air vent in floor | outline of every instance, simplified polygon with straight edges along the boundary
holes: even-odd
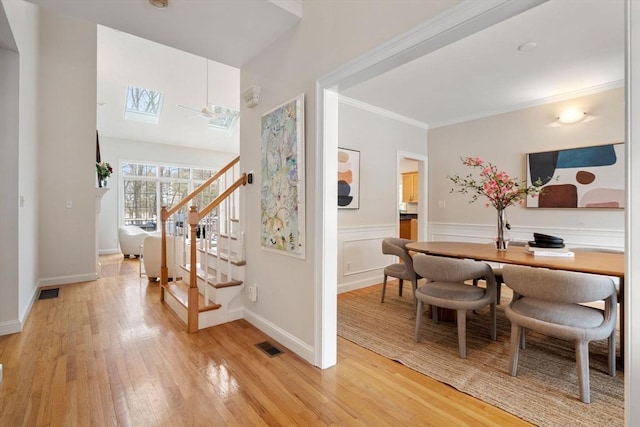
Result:
[[[59,288],[53,288],[49,289],[42,289],[40,293],[38,299],[46,299],[57,298],[59,294]]]
[[[255,345],[264,352],[270,357],[274,357],[279,355],[283,353],[280,349],[277,348],[267,341],[259,343]]]

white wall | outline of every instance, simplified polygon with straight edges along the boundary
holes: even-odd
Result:
[[[491,238],[495,232],[495,209],[485,207],[483,199],[469,205],[470,195],[449,192],[453,185],[446,176],[455,173],[466,174],[471,172],[461,164],[460,158],[468,156],[480,157],[519,178],[525,179],[526,153],[563,149],[620,142],[625,140],[625,112],[624,89],[620,88],[587,96],[512,112],[450,126],[429,130],[429,214],[431,237],[437,240],[446,239],[446,233],[461,233],[459,226],[467,227],[466,238],[473,234],[472,228],[480,230],[479,234]],[[537,209],[520,206],[512,206],[507,209],[508,219],[512,226],[511,237],[530,241],[532,230],[566,237],[580,244],[588,244],[580,237],[590,234],[594,244],[600,246],[623,247],[625,211],[616,209]],[[594,116],[593,120],[585,121],[574,125],[556,126],[549,125],[562,109],[574,105],[579,105]],[[445,208],[439,208],[437,201],[445,201]]]
[[[0,11],[0,22],[2,37],[14,38],[13,42],[5,40],[0,43],[13,49],[17,48],[18,53],[1,48],[0,59],[0,153],[1,173],[0,234],[0,335],[20,331],[35,294],[38,275],[38,208],[37,167],[38,151],[37,147],[38,65],[39,48],[38,43],[38,29],[39,15],[38,8],[28,3],[2,0]],[[20,196],[25,200],[23,206],[19,207]]]
[[[101,210],[98,218],[99,250],[100,254],[119,253],[118,236],[118,228],[123,220],[119,217],[118,205],[123,202],[121,189],[123,185],[122,178],[119,172],[120,161],[148,161],[183,166],[199,166],[206,168],[218,169],[237,156],[238,154],[181,147],[165,144],[161,144],[112,138],[100,135],[100,146],[101,160],[110,163],[115,171],[109,179],[108,187],[109,191],[102,197]]]
[[[39,66],[38,119],[39,159],[38,166],[40,194],[39,203],[39,238],[40,284],[57,284],[92,280],[96,278],[95,175],[96,87],[96,25],[40,9],[40,41],[41,53]],[[67,202],[71,202],[72,207],[66,208]]]
[[[400,171],[397,162],[397,151],[409,152],[427,156],[427,129],[342,102],[339,105],[339,126],[338,130],[339,146],[360,151],[360,208],[356,210],[350,209],[338,209],[338,291],[342,292],[382,282],[382,269],[394,259],[381,253],[381,241],[387,237],[398,237],[398,184]],[[417,162],[413,161],[415,171],[417,171]]]
[[[396,2],[331,2],[303,0],[304,17],[300,23],[259,55],[244,65],[241,74],[241,91],[255,84],[262,88],[260,104],[252,109],[241,106],[241,157],[242,169],[256,171],[256,185],[246,188],[245,219],[247,248],[247,284],[258,283],[258,302],[246,302],[245,318],[311,362],[316,363],[317,340],[315,335],[317,315],[316,308],[319,272],[323,268],[319,260],[317,240],[322,238],[317,232],[321,209],[321,187],[314,177],[318,176],[317,166],[322,164],[322,156],[317,145],[316,101],[315,84],[320,77],[397,35],[402,33],[458,2],[454,0],[430,1],[406,1],[398,8]],[[305,93],[306,173],[306,259],[302,260],[264,251],[260,247],[260,115],[301,93]],[[335,316],[335,304],[330,304],[325,316]]]

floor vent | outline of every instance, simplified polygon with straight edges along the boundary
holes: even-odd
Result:
[[[49,289],[42,289],[40,293],[38,299],[46,299],[57,298],[59,294],[59,288],[53,288]]]
[[[264,352],[270,357],[274,357],[279,355],[283,353],[280,349],[277,348],[267,341],[256,344],[256,348],[257,347]]]

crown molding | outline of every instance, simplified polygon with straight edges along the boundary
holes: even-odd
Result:
[[[338,97],[340,103],[364,110],[387,118],[401,122],[427,130],[429,129],[429,124],[410,118],[388,110],[363,102],[340,94]]]
[[[430,123],[429,126],[432,129],[461,123],[520,110],[567,100],[590,95],[622,87],[624,87],[624,80],[618,80],[603,84],[581,89],[552,96],[533,100],[518,104],[513,105],[500,109],[482,111],[474,114],[460,117],[452,120],[434,123]]]

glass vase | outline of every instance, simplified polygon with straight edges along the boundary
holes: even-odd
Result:
[[[101,178],[100,180],[99,178],[98,184],[100,188],[106,188],[107,186],[107,178]]]
[[[505,227],[506,223],[505,216],[505,209],[497,209],[497,236],[495,242],[497,251],[506,251],[508,246],[508,239],[505,238]]]

